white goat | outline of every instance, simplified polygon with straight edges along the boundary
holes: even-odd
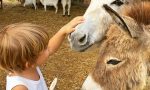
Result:
[[[56,10],[55,11],[56,14],[58,10],[58,6],[57,5],[59,0],[40,0],[40,1],[44,7],[44,8],[46,12],[46,7],[49,6],[54,6]]]
[[[25,7],[27,5],[33,4],[36,11],[37,7],[36,4],[36,0],[25,0],[24,4],[22,5]]]
[[[55,11],[56,14],[58,11],[58,6],[57,5],[59,0],[40,0],[41,3],[44,7],[45,12],[47,9],[46,10],[47,6],[54,6],[56,10]],[[70,16],[71,0],[61,0],[61,2],[63,9],[63,15],[65,15],[66,11],[67,11],[69,13],[66,15]],[[20,2],[24,2],[23,6],[25,7],[27,5],[33,4],[36,11],[37,8],[36,3],[36,1],[39,1],[37,0],[19,0]],[[68,10],[67,10],[66,10],[66,6],[68,5]]]
[[[63,17],[65,15],[66,11],[66,7],[68,4],[68,16],[70,16],[70,12],[71,4],[71,0],[61,0],[62,5],[63,9]]]

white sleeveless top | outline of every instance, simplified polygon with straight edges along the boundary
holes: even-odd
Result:
[[[44,79],[42,74],[39,68],[40,67],[37,67],[37,71],[40,77],[40,79],[36,81],[28,79],[23,77],[17,76],[7,76],[7,79],[6,90],[12,90],[15,86],[19,85],[23,85],[29,90],[48,90],[47,86]]]

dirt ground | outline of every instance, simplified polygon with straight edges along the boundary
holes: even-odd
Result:
[[[58,81],[56,89],[59,90],[79,90],[83,82],[87,76],[94,66],[96,62],[98,54],[98,48],[93,48],[89,50],[86,52],[81,52],[83,53],[76,52],[70,49],[67,39],[66,39],[61,47],[58,52],[57,51],[54,55],[50,56],[48,62],[42,66],[41,67],[43,73],[46,80],[47,85],[49,86],[52,80],[56,77],[58,78]],[[48,7],[48,9],[46,13],[43,8],[44,7],[38,6],[38,10],[34,10],[34,8],[32,7],[23,7],[19,4],[15,5],[6,5],[6,3],[3,10],[0,9],[0,28],[1,28],[9,24],[19,22],[28,22],[41,25],[46,27],[50,35],[51,36],[55,34],[60,28],[68,22],[74,17],[76,16],[83,15],[86,9],[85,7],[81,7],[79,6],[73,5],[71,9],[71,17],[66,17],[68,16],[62,17],[62,8],[59,4],[59,9],[58,14],[55,14],[54,12],[54,8],[52,7]],[[6,74],[2,71],[0,71],[0,90],[5,90],[5,78]]]

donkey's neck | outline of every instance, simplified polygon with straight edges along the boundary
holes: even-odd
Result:
[[[149,13],[150,9],[150,2],[138,2],[140,3],[136,3],[130,6],[130,9],[129,7],[125,8],[126,9],[122,11],[124,11],[123,14],[125,14],[127,16],[132,17],[135,21],[136,19],[136,22],[140,23],[138,24],[150,25],[150,11]]]

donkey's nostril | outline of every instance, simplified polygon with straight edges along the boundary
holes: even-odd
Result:
[[[85,41],[86,37],[86,35],[85,35],[79,39],[79,42],[82,43]]]

